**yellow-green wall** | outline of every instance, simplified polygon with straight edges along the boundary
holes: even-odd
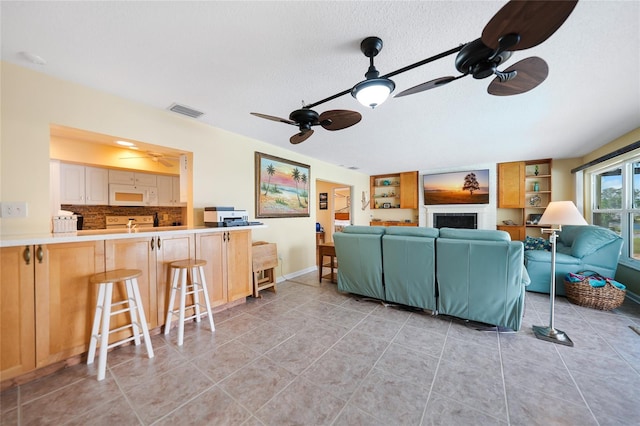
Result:
[[[322,179],[353,185],[356,193],[368,189],[369,179],[367,175],[300,155],[293,150],[281,149],[260,141],[209,126],[198,121],[55,78],[2,61],[0,71],[1,85],[0,200],[7,202],[23,201],[28,203],[28,218],[0,219],[0,236],[50,232],[49,182],[50,138],[50,123],[150,143],[193,153],[193,224],[202,224],[202,209],[207,206],[225,205],[248,210],[251,216],[255,215],[254,198],[254,152],[258,151],[311,165],[310,183]],[[254,231],[253,238],[277,243],[279,254],[283,257],[282,268],[277,272],[287,274],[313,268],[315,260],[316,189],[311,186],[311,216],[307,218],[261,219],[269,228]],[[368,224],[368,211],[358,211],[353,223]]]

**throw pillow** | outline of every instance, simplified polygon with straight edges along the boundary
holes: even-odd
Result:
[[[524,246],[525,250],[542,250],[551,251],[551,243],[547,240],[541,237],[536,238],[527,236],[524,242]]]

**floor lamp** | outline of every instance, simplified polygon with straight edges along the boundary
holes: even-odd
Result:
[[[588,225],[572,201],[553,201],[548,205],[539,221],[540,224],[550,225],[551,228],[542,228],[542,234],[550,234],[549,238],[551,245],[551,271],[550,294],[550,318],[549,326],[533,326],[534,333],[537,338],[548,341],[573,347],[573,343],[566,333],[554,327],[554,306],[556,287],[556,275],[555,271],[556,253],[556,245],[557,233],[562,231],[562,225]],[[557,228],[552,227],[557,224]]]

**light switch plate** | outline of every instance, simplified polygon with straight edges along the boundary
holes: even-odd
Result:
[[[0,215],[3,218],[7,218],[12,217],[16,218],[23,217],[27,217],[27,202],[1,202]]]

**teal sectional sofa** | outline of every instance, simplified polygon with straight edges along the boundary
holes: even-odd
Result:
[[[509,328],[516,331],[520,329],[524,307],[525,288],[529,283],[529,278],[523,262],[524,256],[523,242],[511,241],[508,233],[502,231],[442,228],[436,242],[437,260],[436,268],[439,293],[438,306],[439,313]]]
[[[614,232],[608,229],[593,225],[584,226],[564,226],[558,236],[556,243],[556,295],[565,295],[564,282],[564,276],[570,272],[574,273],[587,270],[594,271],[606,277],[614,277],[616,272],[623,242],[622,238]],[[543,250],[526,250],[524,257],[526,267],[532,283],[527,287],[527,291],[550,293],[551,252]]]
[[[515,330],[520,330],[524,302],[524,287],[530,282],[523,261],[523,246],[521,242],[511,241],[507,232],[499,231],[397,227],[386,227],[348,226],[341,232],[333,235],[338,263],[338,286],[339,290],[386,301],[429,310],[470,320],[482,322]]]

